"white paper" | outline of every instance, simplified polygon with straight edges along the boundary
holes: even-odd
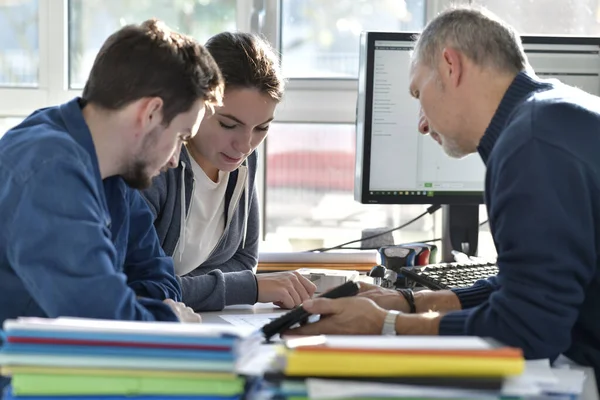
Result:
[[[277,346],[270,344],[261,344],[248,356],[242,356],[237,362],[235,372],[240,375],[262,377],[266,371],[270,369],[277,355]]]
[[[320,379],[307,379],[307,386],[310,399],[331,399],[361,397],[421,397],[444,398],[460,398],[497,399],[499,393],[495,391],[474,390],[455,388],[445,388],[410,385],[369,382],[324,380]],[[548,384],[548,379],[552,379],[552,370],[548,367],[549,374],[542,372],[540,366],[536,365],[531,368],[526,368],[522,375],[505,379],[499,394],[503,396],[528,397],[541,395],[545,390],[544,386]]]
[[[319,379],[307,379],[307,386],[309,398],[327,400],[365,396],[374,397],[403,397],[472,398],[483,399],[492,398],[497,399],[498,393],[463,389],[443,388],[369,382],[327,380]],[[582,393],[585,375],[583,371],[551,368],[548,360],[531,360],[525,362],[525,369],[521,375],[514,377],[506,378],[502,386],[501,392],[502,396],[538,396],[545,393],[577,395]]]
[[[304,338],[292,339],[287,342],[289,347],[293,347],[306,344],[313,345],[316,343],[323,344],[331,348],[355,348],[359,349],[388,350],[420,349],[435,350],[484,350],[493,348],[486,340],[478,337],[459,336],[359,336],[325,335],[318,338]],[[311,343],[304,343],[307,341]]]
[[[3,327],[8,336],[13,329],[32,331],[59,332],[75,332],[98,333],[153,335],[161,335],[195,337],[216,337],[227,335],[246,337],[255,331],[239,325],[235,327],[226,324],[192,323],[187,324],[176,322],[123,321],[80,318],[67,318],[63,317],[54,319],[29,317],[21,317],[16,320],[5,320]]]
[[[261,328],[268,323],[282,315],[281,313],[261,313],[257,314],[228,314],[220,315],[220,318],[224,320],[230,324],[236,327],[244,327]]]
[[[436,398],[461,398],[465,399],[472,398],[480,400],[487,399],[498,399],[498,392],[492,391],[470,390],[466,389],[433,387],[410,385],[381,383],[350,381],[343,381],[316,379],[311,379],[306,380],[307,384],[308,397],[312,399],[337,399],[367,397],[394,398],[403,397],[416,397],[421,398],[425,397]],[[537,395],[541,393],[537,388],[531,386],[522,389],[522,396],[528,396]]]
[[[509,379],[526,379],[530,381],[533,381],[537,384],[554,384],[559,381],[553,373],[553,370],[548,359],[539,359],[537,360],[527,360],[525,363],[525,367],[523,373],[519,376],[511,378]]]
[[[583,392],[585,379],[586,379],[585,372],[580,370],[568,369],[552,369],[553,374],[555,375],[558,381],[555,384],[542,386],[545,393],[564,394],[579,395]]]

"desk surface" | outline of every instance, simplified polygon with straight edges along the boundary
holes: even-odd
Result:
[[[274,314],[283,314],[289,310],[282,309],[270,303],[258,303],[254,305],[247,305],[227,306],[223,311],[205,312],[200,313],[203,322],[210,323],[229,323],[224,319],[220,316],[247,315]]]

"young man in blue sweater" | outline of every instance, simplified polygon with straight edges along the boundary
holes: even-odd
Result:
[[[171,31],[159,21],[151,20],[138,26],[132,25],[122,28],[107,39],[96,58],[81,97],[58,106],[37,110],[0,139],[0,318],[0,322],[22,316],[51,317],[63,316],[131,320],[199,322],[199,316],[181,304],[181,289],[175,277],[172,260],[162,252],[153,224],[153,216],[137,189],[147,187],[162,168],[177,165],[178,149],[198,128],[205,106],[220,104],[222,93],[222,78],[211,55],[193,39]]]
[[[321,321],[292,331],[296,334],[334,333],[372,334],[388,333],[420,335],[472,335],[495,338],[509,345],[521,348],[528,359],[549,358],[552,362],[562,355],[579,364],[594,367],[597,375],[600,370],[600,239],[600,120],[600,98],[552,80],[542,81],[531,72],[519,39],[512,29],[493,17],[473,9],[455,9],[443,13],[428,24],[416,44],[411,67],[410,93],[419,100],[434,137],[451,157],[461,157],[477,151],[487,166],[485,195],[491,229],[498,254],[498,275],[465,289],[414,293],[415,314],[402,295],[395,291],[370,287],[361,297],[336,300],[319,299],[303,304],[309,312],[331,315]]]

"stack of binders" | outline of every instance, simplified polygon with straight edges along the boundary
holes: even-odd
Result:
[[[275,399],[320,399],[331,398],[344,399],[413,398],[466,398],[493,399],[505,396],[517,396],[538,394],[537,388],[510,385],[511,379],[522,374],[525,364],[522,351],[493,341],[474,337],[425,337],[397,336],[391,337],[363,336],[316,336],[289,338],[281,345],[273,366],[265,375],[264,383],[257,391],[256,397]]]
[[[5,343],[0,351],[0,363],[2,375],[11,376],[11,385],[5,392],[5,399],[50,400],[66,400],[75,398],[84,400],[117,399],[141,400],[153,398],[185,400],[238,399],[244,394],[246,381],[234,372],[242,354],[251,356],[261,341],[251,330],[228,325],[131,322],[68,318],[49,319],[21,318],[17,320],[7,320],[4,324]]]

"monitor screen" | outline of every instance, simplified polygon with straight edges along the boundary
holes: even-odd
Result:
[[[409,71],[414,33],[365,32],[361,36],[357,117],[357,144],[355,186],[355,199],[363,203],[406,204],[482,204],[485,176],[485,166],[477,153],[456,160],[446,155],[439,144],[430,137],[418,133],[419,102],[409,94]],[[565,83],[574,85],[594,94],[600,93],[600,38],[550,37],[522,37],[532,68],[542,77],[556,77]]]

